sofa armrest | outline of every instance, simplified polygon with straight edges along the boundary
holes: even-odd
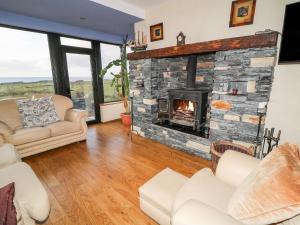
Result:
[[[6,124],[4,122],[0,121],[0,144],[6,142],[6,140],[7,140],[9,136],[13,134],[13,132],[10,127]]]
[[[84,119],[85,120],[87,118],[88,114],[89,113],[85,110],[74,109],[70,109],[68,110],[67,110],[65,118],[66,121],[76,122],[80,122]]]
[[[216,177],[223,181],[236,187],[240,185],[243,181],[258,165],[260,161],[260,160],[252,156],[247,155],[236,151],[229,150],[224,153],[224,154],[219,161],[218,164],[216,171]]]
[[[172,225],[244,225],[230,216],[219,211],[215,209],[196,200],[189,200],[177,210],[177,212],[171,217]]]

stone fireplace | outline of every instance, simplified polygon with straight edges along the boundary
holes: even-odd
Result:
[[[273,79],[273,73],[277,49],[276,47],[277,37],[271,42],[266,42],[266,37],[254,35],[247,46],[230,46],[225,48],[218,42],[219,49],[211,51],[200,52],[196,55],[193,47],[192,54],[182,53],[178,47],[172,53],[172,57],[159,55],[155,57],[155,53],[162,54],[163,49],[129,54],[130,66],[130,78],[131,92],[134,96],[133,101],[134,129],[141,135],[178,149],[210,159],[209,148],[211,142],[218,140],[229,140],[244,144],[255,144],[259,118],[257,112],[259,107],[268,103]],[[258,39],[267,43],[259,44]],[[148,57],[141,57],[144,53]]]

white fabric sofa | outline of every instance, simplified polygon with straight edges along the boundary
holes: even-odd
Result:
[[[0,146],[0,189],[10,183],[15,182],[15,193],[14,204],[16,208],[17,214],[17,219],[18,225],[35,225],[37,221],[42,222],[46,220],[49,214],[50,210],[50,204],[47,193],[43,186],[33,171],[30,166],[25,163],[21,162],[20,158],[12,145],[8,144],[3,144],[5,145]]]
[[[73,103],[69,98],[58,95],[53,95],[53,102],[60,121],[43,127],[23,128],[20,116],[15,99],[4,100],[0,101],[0,136],[1,142],[13,144],[21,157],[25,157],[72,143],[84,140],[86,139],[87,129],[86,118],[88,114],[87,111],[73,109]]]
[[[227,214],[228,203],[236,189],[258,164],[259,160],[250,156],[234,151],[227,151],[220,160],[215,175],[210,169],[206,168],[199,171],[190,178],[185,177],[167,168],[155,176],[139,188],[140,198],[140,206],[142,210],[160,224],[165,225],[244,225]],[[285,225],[300,225],[300,215],[282,223]]]

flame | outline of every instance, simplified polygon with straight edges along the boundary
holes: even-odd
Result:
[[[190,111],[194,111],[194,104],[190,101],[189,101],[187,110]]]
[[[188,101],[188,104],[181,104],[178,108],[178,110],[187,111],[192,111],[193,113],[194,109],[194,105],[192,101]]]

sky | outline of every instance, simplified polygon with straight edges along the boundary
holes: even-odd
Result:
[[[52,75],[48,45],[47,36],[46,34],[32,32],[0,27],[0,83],[1,81],[1,77],[52,77]],[[90,70],[89,57],[85,55],[72,54],[68,54],[67,58],[70,76],[91,76]],[[114,46],[105,44],[101,44],[101,53],[102,63],[104,66],[114,59],[119,58],[120,54],[120,50],[118,46]],[[118,72],[117,67],[111,71]],[[71,43],[76,45],[76,40]],[[77,40],[81,43],[83,41]],[[109,79],[109,76],[105,77]]]

